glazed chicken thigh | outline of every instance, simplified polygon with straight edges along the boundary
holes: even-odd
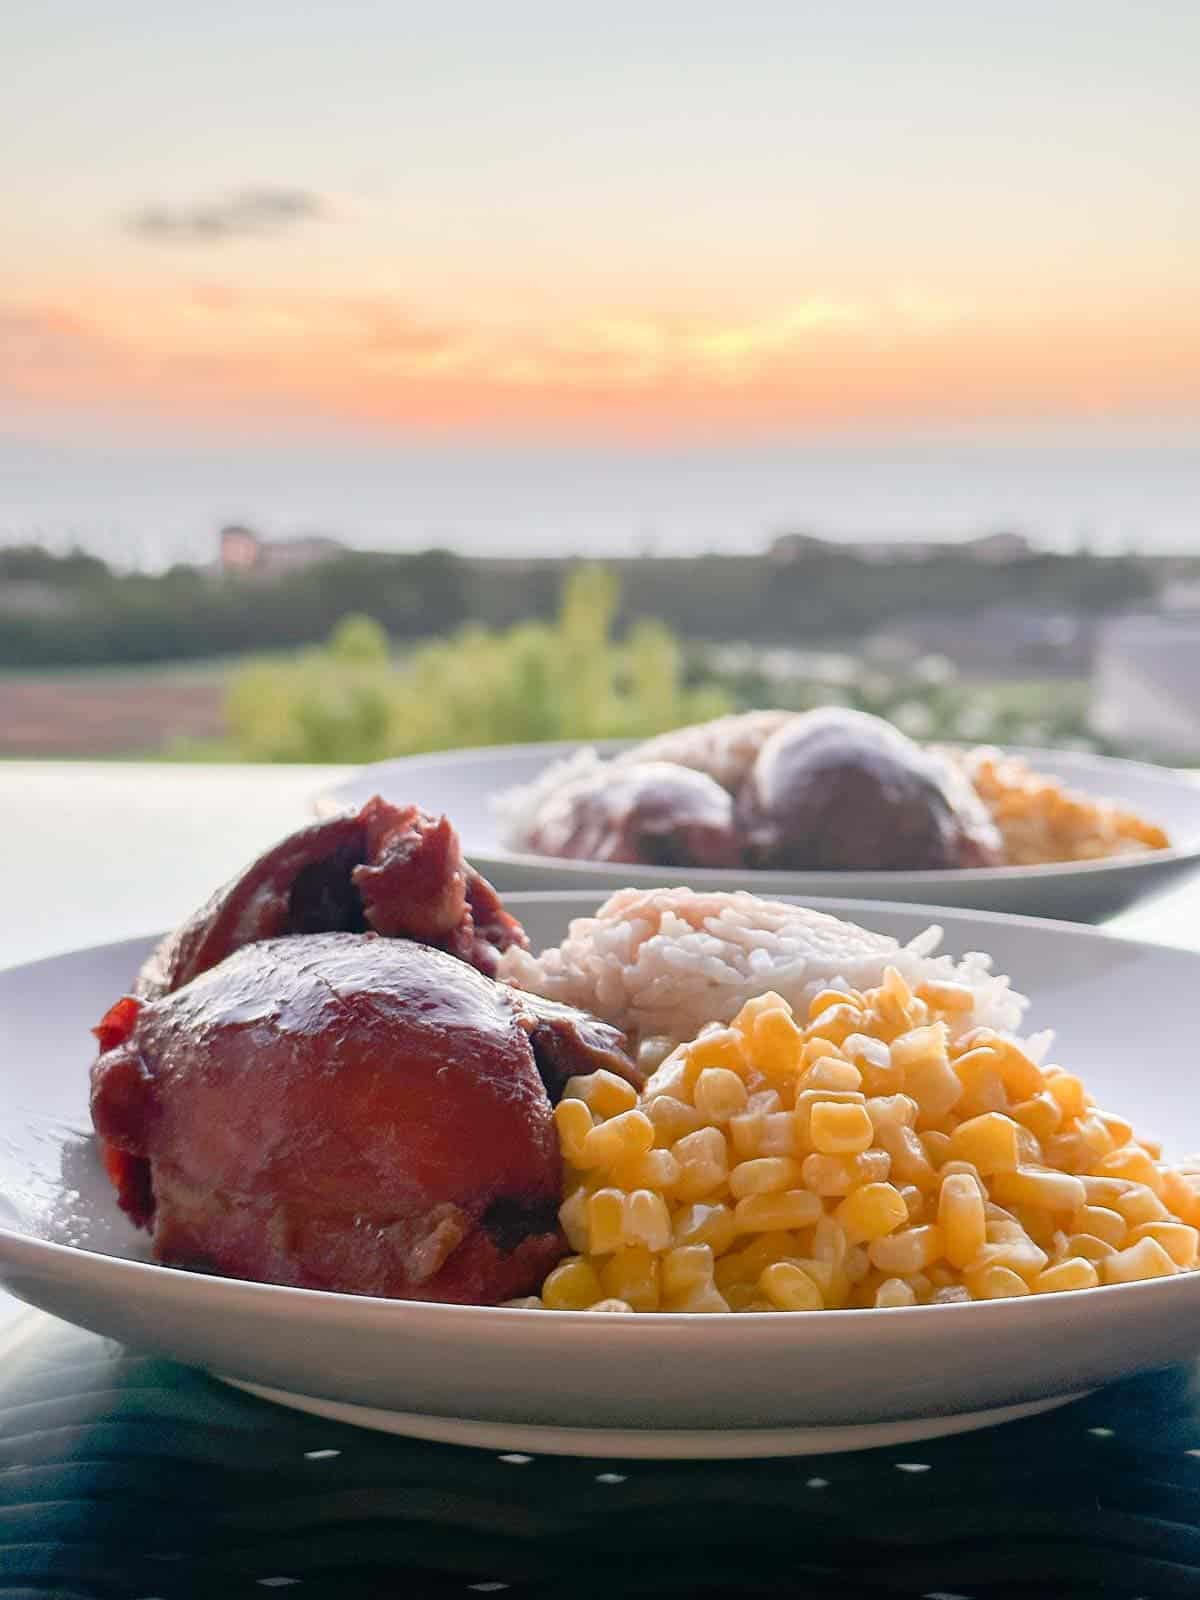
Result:
[[[152,1228],[154,1256],[167,1263],[276,1283],[425,1300],[492,1303],[533,1290],[566,1247],[558,1226],[560,1159],[551,1106],[566,1078],[604,1065],[634,1076],[619,1032],[566,1007],[528,999],[446,953],[411,942],[345,932],[274,939],[248,945],[168,996],[118,1001],[97,1030],[102,1050],[92,1072],[92,1115],[122,1205],[135,1222]]]

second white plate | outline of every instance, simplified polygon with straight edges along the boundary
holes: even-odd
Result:
[[[494,747],[410,757],[369,766],[317,798],[321,814],[359,805],[376,793],[396,803],[415,803],[452,819],[471,862],[502,890],[590,889],[604,893],[623,886],[687,885],[699,889],[748,889],[765,896],[822,896],[955,906],[1089,922],[1111,915],[1200,866],[1200,782],[1170,769],[1081,754],[1013,748],[1038,770],[1090,795],[1116,800],[1163,826],[1176,844],[1173,849],[1094,863],[913,872],[817,872],[681,869],[569,860],[511,851],[501,843],[493,802],[499,793],[534,779],[548,764],[580,748],[576,743]],[[607,754],[625,746],[613,744],[597,747]]]

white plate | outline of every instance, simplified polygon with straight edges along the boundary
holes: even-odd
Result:
[[[401,804],[412,802],[452,818],[472,863],[502,890],[612,889],[626,885],[649,886],[684,884],[700,889],[750,888],[763,896],[821,896],[943,905],[1088,921],[1111,915],[1200,865],[1200,783],[1174,770],[1089,755],[1011,747],[1039,770],[1093,796],[1115,799],[1164,827],[1177,846],[1169,850],[1100,863],[910,872],[807,872],[661,868],[567,860],[510,851],[501,844],[491,801],[502,791],[531,780],[551,762],[580,748],[579,744],[503,746],[404,758],[369,766],[317,798],[320,814],[359,805],[376,793]],[[596,745],[606,755],[628,747],[622,743]]]
[[[726,1452],[718,1435],[741,1429],[737,1453],[803,1448],[810,1431],[852,1429],[850,1441],[921,1437],[1000,1418],[969,1415],[1060,1398],[1126,1374],[1200,1354],[1200,1274],[1080,1293],[942,1307],[761,1316],[597,1316],[386,1301],[200,1276],[148,1263],[144,1240],[125,1221],[99,1168],[86,1114],[90,1026],[127,984],[148,944],[133,940],[0,972],[0,1281],[30,1303],[97,1331],[270,1390],[419,1418],[414,1431],[478,1442],[541,1438],[543,1447],[594,1449],[607,1438],[623,1454],[638,1440],[666,1454]],[[906,940],[936,917],[946,926],[948,950],[986,949],[1035,1001],[1030,1024],[1059,1029],[1059,1057],[1078,1069],[1103,1102],[1166,1136],[1175,1153],[1200,1146],[1200,1109],[1195,1088],[1195,996],[1200,987],[1200,955],[1122,940],[1089,929],[964,912],[826,901],[824,907]],[[570,917],[595,909],[595,895],[515,896],[513,904],[538,947],[559,940]]]

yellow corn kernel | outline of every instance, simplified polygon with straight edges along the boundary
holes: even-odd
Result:
[[[771,1230],[757,1233],[738,1250],[717,1261],[714,1271],[714,1278],[723,1290],[727,1281],[756,1282],[762,1270],[776,1260],[798,1257],[801,1253],[795,1233],[785,1230]]]
[[[719,1129],[706,1127],[684,1137],[675,1144],[672,1151],[680,1165],[681,1173],[676,1189],[676,1197],[684,1202],[700,1199],[723,1187],[729,1176],[728,1159],[725,1139]]]
[[[1089,1172],[1096,1157],[1073,1126],[1069,1131],[1059,1133],[1043,1141],[1044,1163],[1057,1169],[1080,1177]]]
[[[1032,1286],[1035,1293],[1062,1292],[1094,1287],[1099,1284],[1099,1276],[1093,1262],[1082,1257],[1070,1257],[1043,1270],[1034,1280]]]
[[[672,1095],[663,1094],[644,1101],[644,1110],[655,1130],[655,1144],[661,1148],[669,1148],[679,1140],[703,1126],[703,1116],[690,1105]]]
[[[1100,1263],[1101,1276],[1106,1284],[1125,1283],[1172,1275],[1180,1270],[1171,1256],[1159,1241],[1151,1237],[1144,1237],[1122,1250],[1113,1252]]]
[[[725,1067],[708,1067],[701,1071],[693,1087],[693,1101],[696,1108],[710,1123],[724,1123],[745,1110],[748,1097],[745,1082],[737,1072]]]
[[[589,1232],[587,1214],[590,1195],[581,1187],[572,1191],[559,1207],[559,1220],[571,1251],[582,1254],[589,1250]]]
[[[546,1308],[558,1310],[583,1310],[605,1296],[605,1291],[592,1265],[580,1256],[572,1256],[560,1263],[549,1273],[542,1286],[541,1296]]]
[[[917,1101],[919,1108],[917,1126],[935,1126],[955,1105],[962,1096],[962,1085],[948,1061],[945,1024],[936,1023],[926,1027],[913,1029],[894,1041],[891,1047],[892,1059],[903,1068],[905,1092]]]
[[[1052,1250],[1056,1235],[1061,1231],[1057,1226],[1057,1221],[1053,1214],[1040,1208],[1030,1207],[1017,1207],[1017,1220],[1027,1236],[1037,1245],[1048,1252]]]
[[[1162,1161],[1162,1142],[1154,1138],[1139,1135],[1136,1140],[1156,1164]]]
[[[1083,1233],[1077,1233],[1068,1237],[1066,1243],[1066,1254],[1070,1256],[1078,1256],[1093,1262],[1100,1262],[1108,1255],[1114,1253],[1116,1246],[1096,1236]]]
[[[999,1265],[1015,1272],[1030,1282],[1049,1264],[1048,1254],[1022,1231],[1018,1229],[1014,1235],[988,1241],[965,1270],[970,1273],[989,1265]]]
[[[1028,1129],[1040,1142],[1053,1136],[1062,1125],[1063,1113],[1057,1101],[1045,1090],[1036,1095],[1011,1107],[1010,1114],[1020,1125]]]
[[[805,1070],[798,1081],[799,1089],[823,1089],[843,1091],[859,1091],[862,1086],[862,1075],[858,1068],[849,1062],[824,1055]]]
[[[598,1118],[608,1118],[634,1108],[637,1103],[637,1092],[630,1083],[605,1068],[591,1073],[570,1078],[564,1087],[562,1097],[582,1100]]]
[[[907,1222],[908,1214],[904,1199],[892,1183],[872,1183],[864,1185],[847,1196],[837,1207],[834,1216],[844,1231],[848,1242],[852,1244],[868,1242],[885,1236]]]
[[[806,1036],[798,1068],[800,1077],[804,1077],[805,1073],[824,1059],[836,1063],[844,1059],[839,1046],[830,1040],[820,1037],[810,1038]]]
[[[708,1245],[716,1256],[721,1256],[731,1247],[737,1235],[737,1229],[732,1208],[724,1204],[695,1203],[678,1209],[673,1216],[673,1240],[676,1246]]]
[[[876,1128],[876,1141],[888,1154],[891,1161],[891,1178],[894,1183],[911,1184],[925,1192],[935,1188],[938,1180],[936,1170],[930,1161],[918,1134],[910,1127]]]
[[[926,1303],[934,1293],[934,1285],[926,1273],[914,1273],[905,1275],[904,1281],[908,1283],[915,1295],[918,1303]]]
[[[950,981],[929,980],[919,984],[916,989],[916,996],[932,1008],[954,1014],[969,1012],[974,1006],[976,999],[975,991],[968,986]]]
[[[747,1066],[743,1045],[743,1036],[738,1029],[723,1027],[701,1034],[687,1048],[688,1064],[694,1075],[693,1084],[704,1070],[710,1068],[720,1068],[744,1073]]]
[[[1111,1205],[1131,1227],[1148,1222],[1165,1220],[1168,1214],[1166,1207],[1155,1191],[1147,1186],[1135,1183],[1112,1199]]]
[[[1115,1148],[1130,1142],[1133,1138],[1133,1125],[1124,1118],[1102,1110],[1092,1112],[1107,1127]]]
[[[982,1192],[974,1179],[962,1174],[953,1174],[942,1179],[938,1207],[938,1224],[943,1235],[945,1257],[954,1267],[964,1269],[983,1248],[986,1242],[986,1218]]]
[[[661,1252],[669,1247],[672,1235],[671,1218],[666,1202],[662,1196],[649,1190],[639,1189],[626,1196],[624,1206],[624,1242],[628,1245],[643,1245],[653,1252]]]
[[[829,1155],[854,1154],[870,1149],[874,1138],[874,1128],[864,1101],[860,1103],[842,1103],[823,1101],[814,1104],[810,1114],[810,1139],[817,1153]]]
[[[740,1163],[734,1167],[728,1176],[730,1192],[736,1200],[757,1194],[777,1193],[796,1186],[800,1182],[801,1170],[799,1163],[789,1157],[763,1157]]]
[[[736,1312],[748,1311],[758,1297],[757,1282],[749,1283],[731,1280],[724,1288],[715,1291],[723,1295],[729,1310]]]
[[[946,1287],[939,1288],[932,1294],[930,1303],[939,1304],[961,1304],[970,1302],[972,1296],[964,1285],[954,1285]]]
[[[594,1123],[591,1112],[585,1103],[578,1099],[562,1099],[553,1112],[563,1159],[574,1166],[581,1166],[584,1142],[593,1129]]]
[[[860,1006],[850,1002],[843,1002],[825,1007],[817,1018],[811,1022],[804,1031],[808,1040],[820,1038],[839,1045],[848,1036],[861,1028],[865,1019]]]
[[[850,1155],[833,1155],[814,1153],[806,1157],[801,1164],[801,1179],[805,1187],[824,1197],[842,1196],[864,1183],[885,1181],[889,1177],[890,1157],[882,1150],[871,1149]]]
[[[867,1098],[859,1091],[813,1090],[801,1090],[796,1093],[794,1117],[797,1145],[800,1150],[807,1151],[812,1148],[811,1119],[814,1107],[818,1105],[840,1104],[857,1105],[865,1108]]]
[[[884,1280],[875,1291],[874,1304],[877,1308],[895,1308],[916,1305],[916,1295],[911,1285],[902,1278],[891,1277]]]
[[[1071,1232],[1088,1234],[1106,1241],[1118,1249],[1125,1244],[1128,1228],[1126,1221],[1118,1212],[1100,1206],[1084,1205],[1072,1216],[1070,1226]]]
[[[989,1112],[959,1124],[950,1137],[953,1158],[970,1162],[985,1176],[1016,1172],[1019,1164],[1018,1125],[1011,1117],[997,1112]]]
[[[810,1276],[792,1262],[782,1261],[772,1264],[764,1269],[758,1280],[760,1290],[780,1311],[810,1311],[824,1309],[824,1302],[820,1289]]]
[[[915,1223],[922,1220],[926,1206],[926,1196],[914,1185],[906,1184],[898,1186],[901,1195],[905,1202],[910,1223]],[[878,1178],[873,1178],[866,1181],[881,1181],[885,1174]]]
[[[842,1269],[848,1281],[854,1285],[861,1284],[871,1274],[871,1262],[867,1251],[861,1246],[853,1246],[848,1249]]]
[[[811,1253],[814,1258],[827,1261],[840,1270],[848,1249],[848,1241],[844,1230],[839,1222],[833,1217],[826,1214],[821,1216],[814,1225]]]
[[[754,1019],[750,1035],[749,1052],[753,1065],[771,1081],[786,1080],[795,1076],[798,1069],[804,1042],[803,1035],[787,1010],[772,1009],[763,1012]]]
[[[862,1078],[861,1087],[869,1096],[888,1096],[901,1090],[903,1086],[903,1069],[892,1062],[890,1048],[886,1042],[866,1034],[856,1033],[847,1036],[841,1043],[842,1055],[857,1067]]]
[[[654,1147],[655,1131],[650,1119],[641,1111],[636,1109],[621,1113],[605,1122],[595,1125],[583,1138],[578,1164],[586,1169],[613,1167],[645,1154]],[[565,1104],[579,1104],[579,1102],[560,1102],[560,1107]]]
[[[1026,1101],[1042,1092],[1045,1085],[1044,1074],[1034,1061],[1013,1041],[1005,1039],[997,1039],[992,1047],[998,1054],[1001,1074],[1008,1094],[1014,1101]]]
[[[929,1267],[943,1255],[944,1243],[940,1228],[929,1224],[906,1228],[873,1240],[867,1249],[871,1263],[881,1271],[897,1276],[921,1271]]]
[[[877,1131],[891,1128],[912,1127],[915,1123],[918,1111],[916,1101],[906,1094],[897,1093],[869,1097],[866,1102],[866,1108]]]
[[[778,1111],[773,1113],[749,1112],[731,1119],[729,1129],[735,1155],[740,1161],[762,1156],[791,1156],[796,1150],[796,1129],[794,1116],[791,1112]]]
[[[651,1189],[657,1192],[671,1193],[678,1184],[682,1170],[677,1159],[670,1150],[656,1148],[630,1162],[624,1163],[613,1169],[609,1175],[613,1185],[628,1192],[638,1189]]]
[[[1102,1156],[1094,1165],[1094,1170],[1097,1175],[1123,1178],[1133,1183],[1143,1185],[1151,1190],[1157,1195],[1161,1189],[1163,1180],[1156,1164],[1146,1152],[1137,1145],[1127,1145]]]
[[[1098,1157],[1108,1155],[1117,1147],[1109,1130],[1102,1120],[1093,1113],[1089,1113],[1077,1119],[1075,1130],[1088,1148]]]
[[[1009,1097],[1001,1071],[1000,1055],[989,1046],[975,1049],[958,1056],[952,1063],[953,1070],[962,1085],[963,1093],[957,1107],[960,1116],[969,1117],[989,1111],[1006,1109]]]
[[[659,1267],[657,1259],[644,1245],[632,1245],[625,1247],[607,1258],[599,1267],[601,1290],[595,1298],[606,1296],[624,1300],[637,1312],[657,1311],[659,1302]]]
[[[749,1096],[747,1104],[747,1114],[772,1116],[783,1111],[783,1101],[779,1092],[775,1088],[764,1087],[754,1089]],[[784,1084],[784,1089],[791,1093],[790,1086]]]
[[[810,1226],[819,1219],[823,1211],[821,1197],[806,1190],[793,1188],[780,1192],[758,1192],[750,1193],[739,1199],[734,1209],[734,1223],[740,1232],[764,1232],[782,1230],[794,1230]]]
[[[684,1294],[713,1280],[714,1256],[710,1246],[696,1244],[669,1249],[660,1260],[660,1286],[663,1297],[671,1297]]]
[[[758,1017],[768,1011],[777,1010],[784,1012],[787,1016],[791,1016],[791,1007],[783,997],[774,991],[768,991],[745,1002],[732,1023],[733,1027],[744,1033],[751,1031]]]
[[[1074,1214],[1085,1202],[1085,1190],[1077,1177],[1055,1171],[1023,1168],[1016,1171],[1003,1171],[996,1173],[992,1183],[992,1191],[1000,1201],[1045,1209],[1052,1212]]]
[[[1196,1199],[1196,1193],[1183,1175],[1172,1167],[1160,1165],[1161,1192],[1160,1197],[1170,1213],[1195,1226],[1198,1221],[1191,1216]]]
[[[961,1160],[949,1160],[943,1162],[939,1168],[939,1181],[943,1181],[948,1176],[964,1176],[970,1178],[977,1186],[982,1194],[987,1192],[981,1175],[977,1167],[972,1162]]]
[[[1044,1086],[1057,1103],[1066,1119],[1074,1119],[1084,1114],[1087,1107],[1086,1096],[1083,1084],[1079,1078],[1061,1071],[1045,1075]]]
[[[734,1308],[710,1280],[679,1295],[664,1299],[661,1306],[662,1311],[691,1314],[712,1314],[727,1313]]]
[[[585,1308],[588,1312],[597,1313],[632,1313],[634,1309],[628,1302],[617,1298],[608,1297],[597,1301]]]
[[[1087,1203],[1115,1209],[1115,1201],[1118,1196],[1128,1193],[1134,1186],[1127,1180],[1108,1177],[1098,1177],[1082,1173],[1080,1180],[1084,1187]]]
[[[1197,1229],[1181,1222],[1155,1221],[1139,1225],[1132,1232],[1130,1241],[1135,1242],[1145,1238],[1150,1238],[1158,1242],[1179,1268],[1190,1269],[1196,1266],[1200,1234]]]
[[[590,1254],[597,1255],[612,1253],[628,1242],[625,1237],[625,1194],[617,1188],[602,1188],[588,1197],[586,1209],[588,1249]]]
[[[931,1164],[939,1169],[950,1155],[951,1149],[951,1139],[948,1133],[935,1129],[923,1131],[919,1136],[922,1145]]]
[[[862,996],[854,991],[829,987],[817,993],[809,1003],[807,1010],[807,1021],[814,1021],[824,1012],[834,1006],[844,1004],[861,1004]]]
[[[1030,1286],[1021,1276],[1007,1266],[995,1264],[988,1264],[966,1274],[964,1284],[973,1299],[980,1300],[1013,1297],[1030,1294]]]

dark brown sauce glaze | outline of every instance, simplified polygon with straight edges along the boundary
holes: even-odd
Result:
[[[446,953],[411,941],[338,931],[249,943],[168,995],[119,1001],[97,1029],[102,1050],[92,1072],[92,1113],[122,1205],[136,1223],[152,1228],[155,1257],[167,1263],[276,1283],[426,1300],[491,1303],[532,1291],[567,1247],[557,1224],[561,1164],[551,1106],[567,1077],[604,1065],[638,1081],[619,1032],[567,1008],[531,1000]]]

